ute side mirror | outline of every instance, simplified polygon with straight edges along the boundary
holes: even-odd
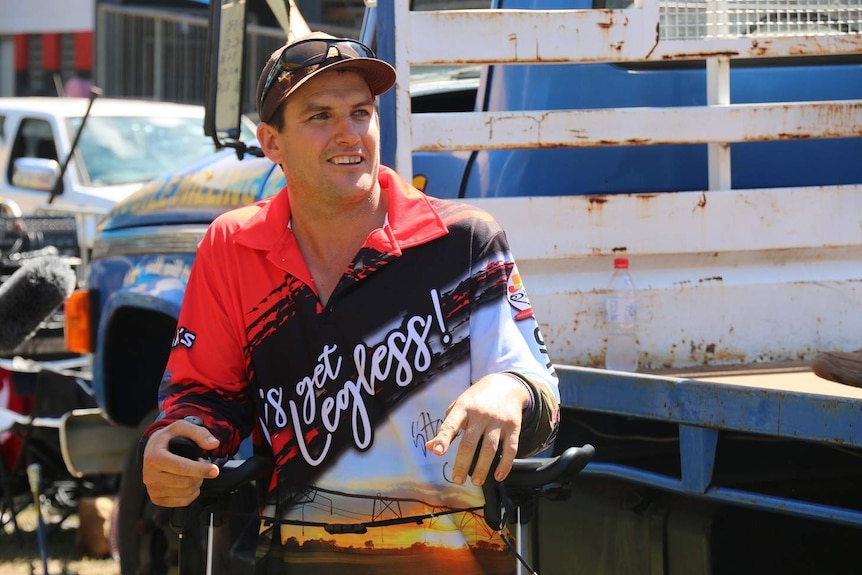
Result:
[[[245,72],[246,0],[212,0],[209,9],[208,50],[209,55],[206,72],[206,87],[204,133],[212,139],[219,150],[226,147],[234,148],[240,160],[246,152],[260,155],[258,149],[249,147],[241,141],[242,96]]]
[[[29,157],[21,157],[14,160],[11,182],[13,186],[23,188],[48,192],[52,191],[60,178],[61,169],[59,163],[52,159]],[[57,193],[63,193],[60,187]]]

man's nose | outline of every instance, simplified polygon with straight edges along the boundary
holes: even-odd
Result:
[[[354,119],[349,115],[338,118],[336,125],[336,132],[335,136],[337,141],[341,143],[355,143],[360,140],[360,132]]]

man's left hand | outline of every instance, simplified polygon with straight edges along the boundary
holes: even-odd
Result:
[[[480,451],[470,479],[474,485],[483,485],[498,449],[502,445],[501,456],[494,474],[496,481],[502,481],[508,476],[517,453],[523,413],[530,400],[530,391],[513,376],[502,373],[495,373],[482,377],[451,404],[436,436],[426,443],[427,448],[437,455],[445,455],[458,433],[463,432],[453,469],[452,480],[460,485],[464,483],[472,465],[477,447]]]

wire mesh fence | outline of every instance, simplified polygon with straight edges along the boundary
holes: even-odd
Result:
[[[107,96],[129,97],[185,103],[204,103],[206,83],[205,71],[208,54],[206,17],[134,7],[100,4],[97,9],[96,41],[97,83]],[[665,0],[660,3],[660,37],[664,39],[703,39],[747,36],[758,37],[859,34],[862,29],[862,0]],[[250,25],[245,56],[245,70],[256,71],[285,38],[281,29]],[[243,112],[253,115],[257,73],[247,73],[243,80]],[[482,2],[426,2],[417,2],[417,8],[428,9],[477,7]],[[636,5],[638,0],[594,0],[595,8],[621,8]],[[351,12],[352,22],[358,17]]]
[[[97,83],[106,96],[199,104],[204,104],[206,90],[206,64],[208,60],[208,22],[206,17],[121,6],[98,5],[96,32]],[[279,29],[251,25],[249,29],[245,57],[245,69],[256,70],[263,65],[270,53],[284,42],[284,33]],[[246,74],[243,89],[243,111],[253,113],[257,74]]]

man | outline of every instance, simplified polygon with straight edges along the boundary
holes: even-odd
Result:
[[[257,573],[335,573],[347,563],[351,572],[452,572],[462,574],[513,573],[516,562],[482,522],[482,490],[499,445],[501,453],[493,478],[504,480],[516,455],[522,458],[549,445],[556,431],[558,412],[556,379],[502,229],[491,216],[468,205],[426,197],[379,162],[379,122],[374,99],[395,84],[395,70],[360,43],[315,32],[285,45],[270,56],[258,83],[259,141],[265,154],[284,170],[287,186],[273,199],[224,214],[213,223],[200,245],[186,292],[160,398],[164,416],[150,427],[143,457],[143,477],[153,503],[172,508],[194,501],[203,480],[218,475],[216,464],[181,459],[166,450],[170,437],[187,436],[215,458],[235,452],[242,437],[252,432],[257,450],[273,454],[276,468],[261,507],[261,516],[274,520],[261,530]],[[204,420],[201,428],[181,420],[191,414]]]

